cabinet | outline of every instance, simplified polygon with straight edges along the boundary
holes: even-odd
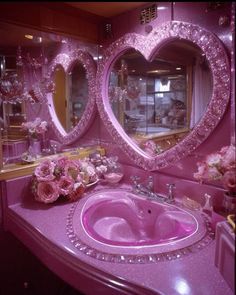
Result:
[[[226,281],[232,290],[233,291],[235,291],[235,280],[234,275],[235,259],[234,261],[235,255],[235,234],[233,230],[227,221],[222,221],[217,224],[216,229],[216,237],[215,260],[215,264]]]

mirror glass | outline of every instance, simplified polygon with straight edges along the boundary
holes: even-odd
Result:
[[[3,160],[4,164],[19,162],[23,153],[29,149],[29,131],[22,129],[22,122],[33,122],[37,117],[48,122],[47,132],[43,138],[39,136],[42,141],[42,154],[54,152],[47,135],[53,134],[54,139],[64,148],[79,139],[81,135],[85,132],[92,122],[95,110],[95,87],[96,61],[98,57],[98,45],[93,43],[63,35],[43,31],[8,23],[0,22],[0,125]]]
[[[53,74],[53,79],[55,86],[55,88],[53,94],[53,102],[55,110],[56,116],[57,114],[58,119],[65,130],[66,130],[70,129],[67,126],[67,116],[68,112],[67,108],[66,91],[66,74],[62,66],[61,65],[57,65],[55,70]]]
[[[53,102],[56,114],[59,120],[65,131],[69,133],[79,122],[83,115],[86,105],[88,101],[88,83],[84,66],[80,62],[76,61],[73,65],[68,73],[65,73],[64,69],[61,65],[57,65],[53,74],[53,79],[55,86],[53,94]]]
[[[204,113],[212,93],[212,75],[207,61],[204,54],[200,48],[190,42],[181,40],[175,40],[162,47],[151,61],[147,61],[141,53],[133,49],[126,50],[114,63],[110,71],[108,94],[112,109],[116,118],[129,136],[144,150],[149,151],[146,147],[146,142],[151,140],[156,143],[156,152],[160,153],[173,146],[181,139],[188,134]]]
[[[69,122],[68,121],[69,128],[74,128],[79,122],[82,116],[88,101],[88,83],[86,75],[86,72],[82,64],[78,62],[76,62],[73,66],[69,74],[69,84],[68,82],[69,88],[69,102],[68,100],[69,108],[69,112],[71,115]]]
[[[133,33],[125,35],[110,45],[104,53],[103,62],[99,65],[97,74],[99,91],[97,98],[97,103],[100,114],[115,143],[119,145],[136,164],[150,171],[160,169],[171,165],[193,152],[213,131],[222,118],[228,104],[230,92],[230,74],[228,58],[221,40],[215,35],[199,26],[183,22],[169,21],[154,29],[146,36]]]
[[[92,55],[88,52],[78,49],[71,51],[57,54],[49,66],[48,75],[48,83],[53,82],[53,89],[46,94],[45,98],[45,102],[48,106],[48,110],[51,117],[53,126],[60,140],[65,144],[73,142],[75,140],[87,130],[95,112],[95,97],[96,91],[95,87],[96,65]]]

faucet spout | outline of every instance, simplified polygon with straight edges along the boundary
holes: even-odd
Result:
[[[131,180],[133,181],[133,189],[134,191],[147,197],[147,199],[154,200],[156,200],[160,202],[164,202],[164,197],[161,196],[154,192],[153,191],[153,186],[154,188],[153,181],[153,177],[151,176],[148,177],[148,180],[146,185],[144,185],[138,182],[140,179],[139,177],[135,176],[131,176]]]

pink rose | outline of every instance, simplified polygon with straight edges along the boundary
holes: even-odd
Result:
[[[218,169],[214,166],[209,166],[204,162],[199,162],[198,164],[197,162],[198,170],[197,172],[193,174],[194,178],[200,181],[205,180],[203,179],[210,180],[214,180],[221,179],[222,175]]]
[[[36,133],[41,134],[45,133],[47,130],[47,122],[46,121],[42,121],[40,124],[35,127],[35,129]]]
[[[218,180],[222,178],[222,175],[219,170],[215,167],[208,167],[207,172],[207,178],[210,180]]]
[[[206,157],[206,163],[210,166],[216,166],[220,164],[221,162],[222,156],[218,153],[214,153],[209,155]]]
[[[234,170],[230,170],[226,172],[223,177],[222,180],[223,185],[226,190],[230,192],[236,192],[236,171]]]
[[[67,175],[71,177],[75,180],[77,179],[79,172],[79,164],[76,162],[72,160],[70,160],[70,162],[69,160],[65,166],[65,175]]]
[[[45,181],[43,182],[39,182],[37,188],[37,193],[35,197],[36,200],[40,202],[47,203],[51,203],[57,200],[59,196],[58,188],[57,187],[57,183],[52,181],[50,182]]]
[[[56,157],[58,158],[54,159],[55,165],[59,167],[64,169],[68,161],[68,158],[65,156],[59,156],[61,157]]]
[[[55,166],[55,170],[54,172],[57,177],[59,177],[63,175],[67,175],[67,172],[65,172],[65,168],[69,160],[67,157],[63,156],[62,156],[60,157],[59,157],[55,159],[54,158]]]
[[[74,180],[69,177],[65,176],[62,176],[58,182],[58,186],[59,194],[65,195],[64,196],[69,194],[73,191],[74,185]]]
[[[55,177],[53,173],[54,172],[55,164],[55,163],[49,160],[44,160],[46,161],[41,162],[36,168],[34,173],[38,180],[39,181],[50,181],[54,179]]]
[[[201,180],[207,177],[207,168],[206,164],[202,162],[198,162],[197,164],[198,168],[198,171],[197,172],[193,174],[194,178],[200,181],[203,181]]]

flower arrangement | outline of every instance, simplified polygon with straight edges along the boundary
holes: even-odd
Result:
[[[23,122],[21,126],[23,130],[24,130],[28,131],[29,135],[35,138],[37,138],[38,135],[43,134],[47,131],[47,123],[46,121],[42,121],[41,119],[37,117],[34,121],[24,122]]]
[[[85,190],[86,185],[97,180],[97,176],[95,168],[91,162],[86,160],[72,160],[63,156],[52,159],[48,159],[41,162],[36,168],[33,175],[32,182],[32,191],[37,201],[45,203],[51,203],[56,201],[59,197],[63,197],[67,200],[74,201],[81,197]]]
[[[96,153],[92,155],[91,155],[90,159],[91,163],[95,166],[96,172],[100,180],[107,182],[111,184],[115,184],[119,182],[122,178],[124,174],[122,166],[118,161],[118,157],[116,156],[106,157],[108,156],[101,156],[100,154]]]
[[[194,174],[194,178],[198,180],[202,183],[205,180],[215,181],[220,180],[228,194],[228,195],[236,197],[236,168],[235,149],[235,145],[224,146],[220,151],[211,154],[206,157],[205,161],[197,163],[198,171]]]

